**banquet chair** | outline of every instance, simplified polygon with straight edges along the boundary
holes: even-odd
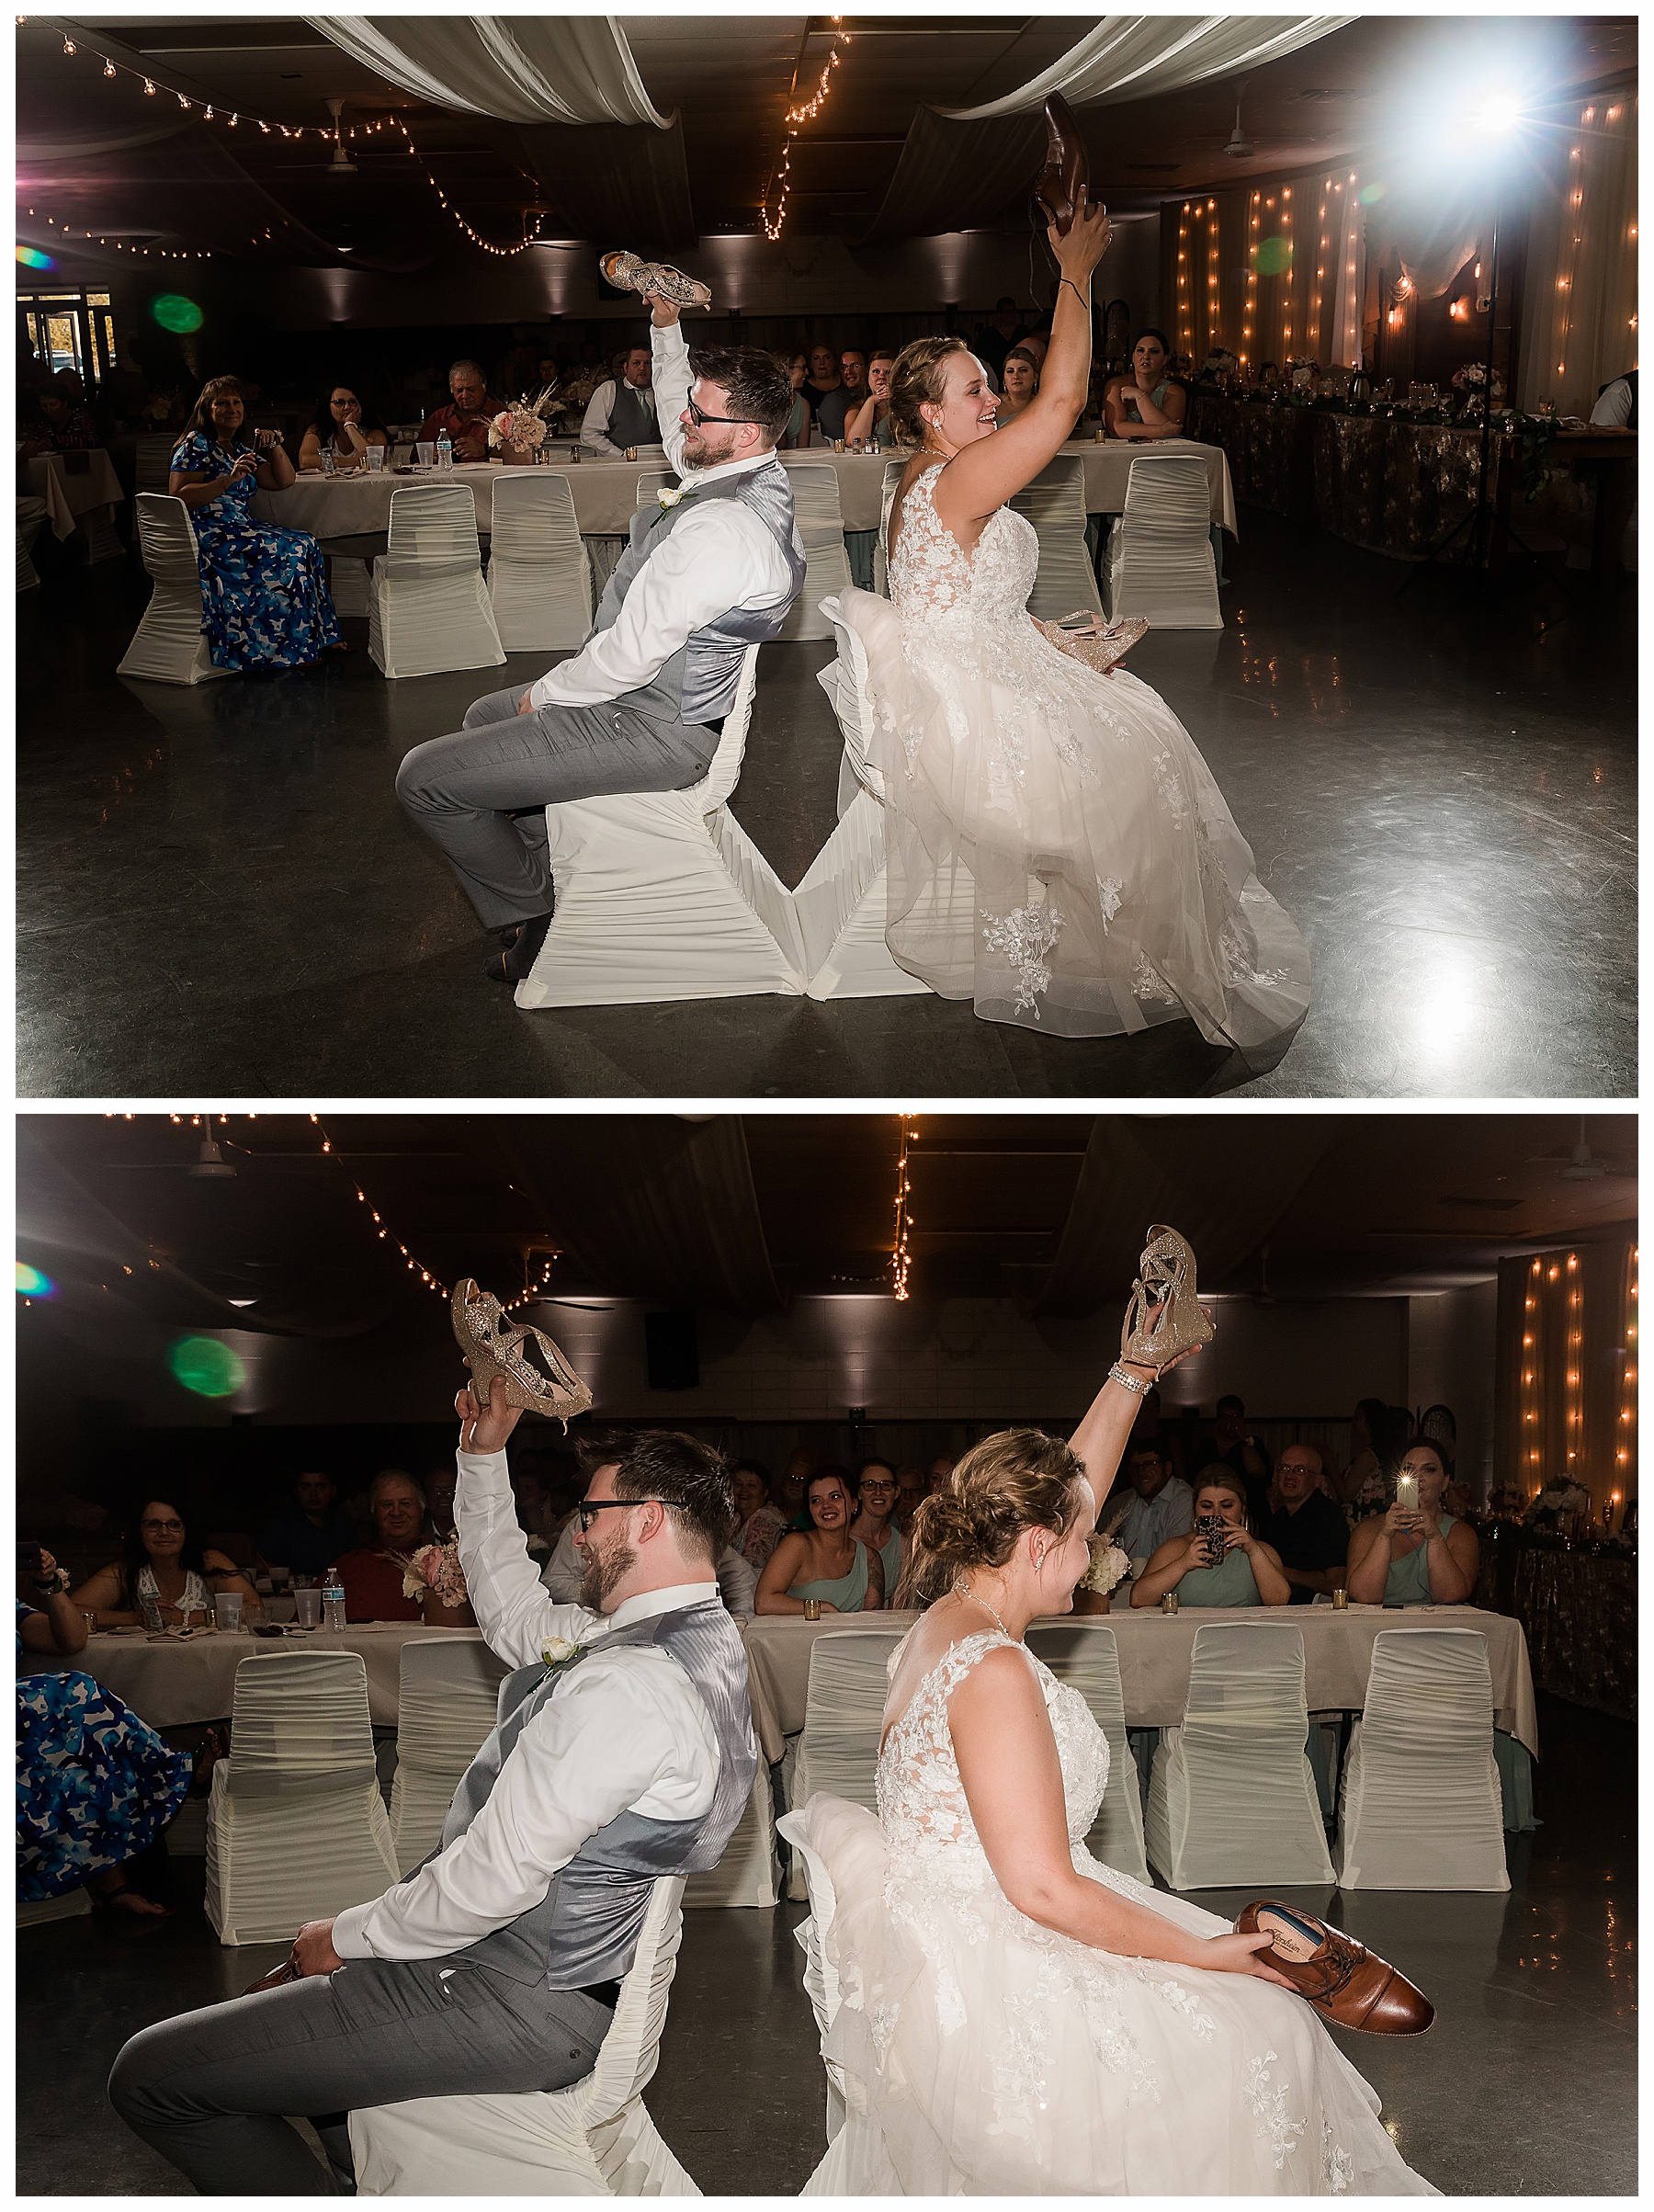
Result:
[[[48,516],[47,503],[37,495],[22,494],[16,498],[17,542],[17,591],[20,593],[38,587],[40,580],[31,560],[31,550]]]
[[[1346,1889],[1508,1891],[1500,1779],[1493,1753],[1493,1697],[1486,1636],[1470,1629],[1429,1628],[1381,1631],[1375,1637],[1364,1710],[1354,1727],[1343,1775],[1337,1861],[1339,1887]]]
[[[1101,1626],[1036,1622],[1026,1631],[1026,1645],[1063,1684],[1078,1691],[1107,1739],[1109,1749],[1108,1782],[1105,1797],[1086,1842],[1093,1856],[1105,1864],[1144,1883],[1150,1883],[1137,1765],[1128,1746],[1116,1639],[1113,1629]]]
[[[546,469],[508,471],[494,480],[491,546],[487,587],[501,641],[507,652],[580,648],[591,631],[593,608],[590,562],[579,531],[571,487],[565,472]]]
[[[779,632],[777,641],[787,642],[822,639],[832,635],[832,626],[821,604],[828,596],[850,587],[850,572],[844,539],[838,476],[830,461],[805,461],[787,468],[794,496],[796,526],[805,553],[806,570],[803,584]]]
[[[1220,630],[1225,627],[1218,596],[1215,561],[1210,537],[1210,494],[1204,460],[1197,455],[1167,453],[1135,456],[1130,463],[1125,505],[1111,532],[1105,559],[1105,582],[1107,618],[1112,623],[1129,616],[1146,616],[1156,630]]]
[[[142,434],[135,437],[134,487],[136,492],[166,493],[170,481],[171,456],[180,442],[177,435],[170,433],[156,434]]]
[[[213,666],[205,632],[199,559],[193,527],[183,500],[169,495],[140,493],[134,502],[143,563],[155,587],[117,674],[142,680],[191,686],[227,676],[232,672]]]
[[[854,587],[821,604],[838,638],[838,657],[816,676],[834,709],[844,741],[838,788],[839,822],[792,894],[811,998],[929,994],[929,986],[897,965],[886,943],[887,897],[884,789],[882,776],[868,755],[875,723],[865,645],[844,616]],[[894,611],[872,595],[859,595],[863,611],[894,633],[898,626]],[[950,893],[974,904],[974,885],[962,869],[946,879]],[[943,896],[939,879],[931,895]]]
[[[505,658],[482,574],[474,498],[464,482],[397,488],[391,497],[387,552],[376,562],[369,614],[369,655],[384,675],[393,679],[500,664]]]
[[[727,806],[739,778],[755,688],[758,645],[748,646],[739,686],[705,778],[686,789],[604,796],[550,804],[545,811],[556,910],[530,974],[516,988],[519,1008],[663,1002],[767,993],[801,995],[803,953],[791,896]]]
[[[372,575],[367,560],[356,556],[330,555],[328,559],[328,586],[335,614],[342,618],[371,618],[372,598]]]
[[[1150,1866],[1176,1890],[1213,1887],[1331,1884],[1333,1877],[1314,1779],[1305,1750],[1308,1730],[1303,1638],[1293,1626],[1255,1623],[1202,1625],[1195,1633],[1183,1724],[1162,1730],[1151,1769],[1146,1827],[1147,1854]]]
[[[715,1867],[686,1877],[683,1901],[685,1910],[770,1907],[777,1900],[778,1866],[774,1834],[771,1773],[761,1755],[749,1802]]]
[[[374,1900],[401,1877],[376,1774],[365,1663],[357,1651],[301,1650],[248,1657],[236,1667],[232,1711],[232,1749],[213,1769],[208,1812],[205,1910],[221,1945],[289,1942],[302,1923]]]
[[[909,457],[905,455],[886,463],[881,491],[880,518],[874,555],[874,590],[878,596],[889,598],[888,561],[888,535],[889,516],[896,490]]]
[[[802,1807],[820,1791],[876,1811],[876,1775],[884,1705],[889,1689],[888,1659],[907,1632],[905,1628],[840,1629],[818,1637],[810,1648],[805,1718],[790,1783],[789,1804]],[[787,1892],[794,1898],[805,1895],[801,1866],[795,1859]]]
[[[1058,458],[1009,501],[1010,507],[1034,525],[1038,538],[1038,569],[1029,601],[1029,612],[1038,618],[1058,619],[1082,607],[1101,616],[1102,605],[1088,543],[1083,463],[1075,458]]]
[[[649,470],[639,475],[636,487],[636,506],[656,506],[660,492],[677,488],[680,480],[671,470]]]
[[[615,2014],[590,2075],[563,2089],[541,2093],[435,2096],[351,2111],[349,2131],[357,2195],[464,2198],[544,2195],[699,2195],[698,2189],[659,2135],[641,2096],[658,2064],[660,2042],[682,1937],[681,1877],[656,1879],[632,1962],[623,1979]]]
[[[444,1824],[459,1783],[496,1722],[499,1686],[506,1671],[482,1641],[457,1639],[450,1633],[427,1639],[409,1639],[401,1650],[395,1769],[390,1808],[391,1841],[400,1872],[404,1877],[440,1843]]]

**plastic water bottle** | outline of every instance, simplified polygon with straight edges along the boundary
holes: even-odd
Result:
[[[438,471],[449,471],[453,469],[452,440],[446,429],[440,433],[437,442],[436,456]]]
[[[323,1587],[323,1628],[328,1630],[342,1631],[346,1628],[346,1593],[342,1582],[335,1573],[330,1571]]]

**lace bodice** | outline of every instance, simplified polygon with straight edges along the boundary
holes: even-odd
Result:
[[[899,617],[909,629],[963,630],[969,636],[990,627],[1014,625],[1032,634],[1026,607],[1038,568],[1038,539],[1032,524],[1008,507],[999,508],[986,525],[974,552],[965,550],[937,516],[934,499],[935,482],[945,464],[937,462],[914,481],[902,502],[901,525],[889,563],[890,599]]]
[[[971,1817],[957,1767],[948,1721],[948,1701],[960,1682],[989,1650],[1003,1646],[1021,1650],[1039,1682],[1059,1753],[1071,1849],[1081,1852],[1106,1790],[1109,1756],[1108,1743],[1080,1693],[1061,1684],[1036,1656],[996,1629],[969,1636],[952,1646],[919,1686],[887,1738],[877,1769],[877,1798],[891,1878],[916,1873],[941,1878],[953,1888],[976,1889],[995,1881]]]

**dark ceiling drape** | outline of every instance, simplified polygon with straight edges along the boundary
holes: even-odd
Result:
[[[518,132],[527,166],[556,199],[569,234],[589,239],[605,250],[620,244],[652,253],[691,250],[699,242],[690,189],[682,119],[674,115],[668,129],[617,124],[522,126]]]

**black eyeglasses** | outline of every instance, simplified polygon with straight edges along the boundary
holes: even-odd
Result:
[[[616,1499],[580,1503],[576,1508],[582,1535],[588,1533],[593,1520],[597,1514],[604,1510],[613,1508],[629,1508],[648,1503],[669,1505],[672,1502],[656,1499],[641,1498],[638,1499]]]
[[[751,423],[752,418],[732,418],[706,413],[690,398],[687,402],[687,411],[695,426],[699,427],[709,422],[734,425]]]

